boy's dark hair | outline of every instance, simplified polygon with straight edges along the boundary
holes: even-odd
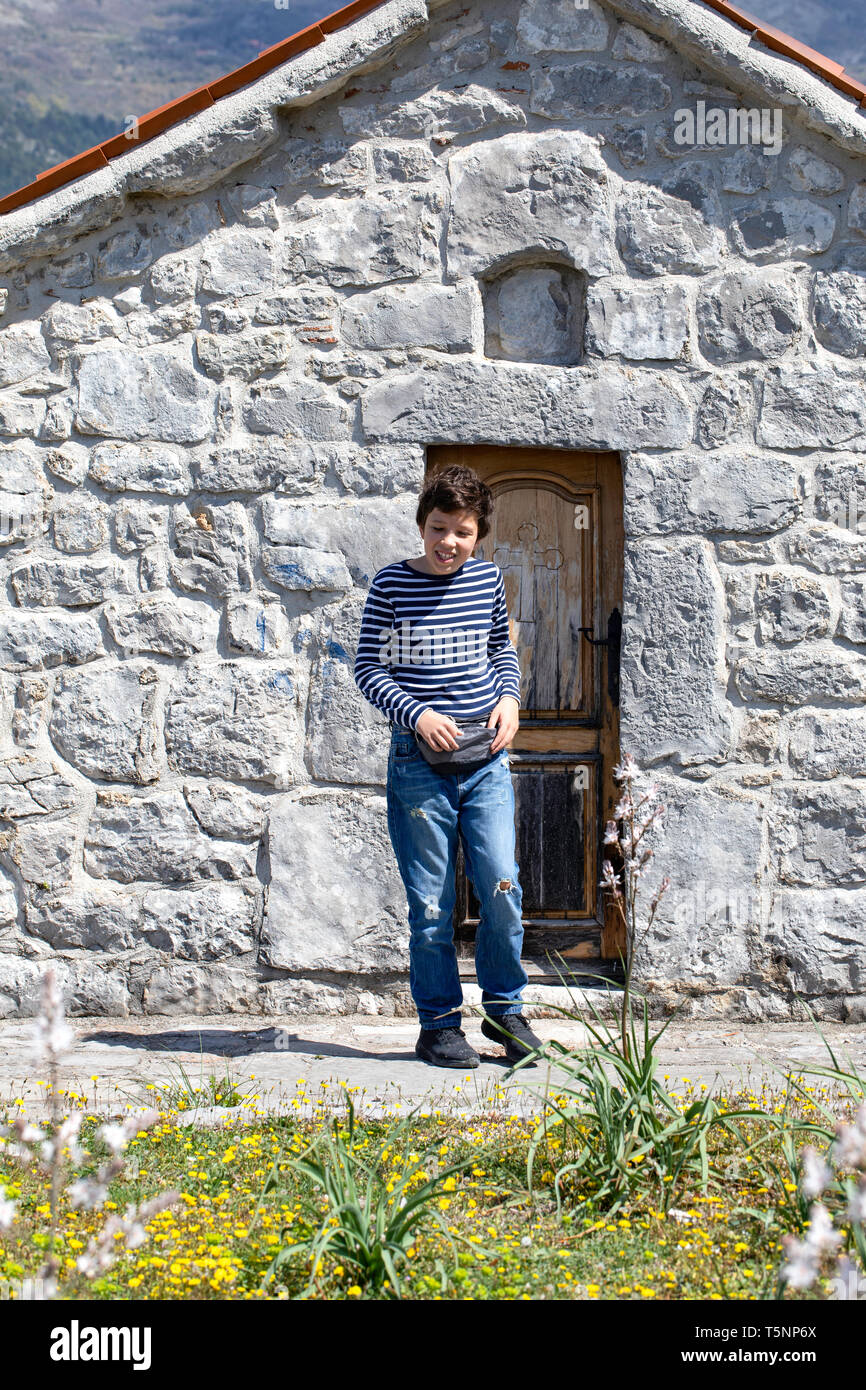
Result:
[[[423,528],[429,515],[435,508],[447,512],[470,510],[475,514],[478,526],[478,540],[483,539],[489,532],[489,520],[494,504],[494,498],[490,489],[470,467],[458,464],[442,468],[428,479],[420,493],[416,515],[416,523]]]

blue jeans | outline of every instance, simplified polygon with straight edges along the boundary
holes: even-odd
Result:
[[[515,856],[515,804],[507,748],[477,767],[440,771],[424,759],[410,730],[392,723],[387,779],[388,830],[407,895],[410,936],[410,988],[422,1029],[460,1026],[463,999],[453,934],[453,915],[456,899],[455,876],[458,836],[462,843],[467,873],[481,907],[475,943],[475,965],[485,1011],[493,1018],[521,1011],[521,992],[529,980],[520,960],[523,938],[522,893]]]

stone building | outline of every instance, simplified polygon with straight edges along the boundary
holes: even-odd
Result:
[[[522,722],[512,750],[531,1000],[549,1000],[559,960],[578,980],[612,973],[622,935],[601,887],[604,829],[620,795],[613,771],[626,752],[657,780],[667,812],[642,889],[645,904],[666,873],[672,881],[640,950],[638,969],[658,1012],[678,1002],[693,1016],[795,1018],[800,994],[821,1017],[858,1020],[866,1004],[866,506],[866,90],[838,66],[718,0],[386,0],[360,0],[0,201],[0,554],[0,1015],[35,1013],[45,963],[56,962],[70,1012],[82,1015],[320,1011],[410,1013],[405,899],[388,840],[384,795],[388,726],[354,686],[352,667],[360,614],[375,570],[420,549],[413,511],[425,470],[458,458],[479,469],[497,495],[496,527],[476,552],[502,566],[522,672]],[[475,896],[460,864],[456,927],[471,1001]]]

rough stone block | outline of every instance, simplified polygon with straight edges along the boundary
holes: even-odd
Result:
[[[212,879],[239,879],[255,877],[256,848],[211,838],[201,829],[178,788],[137,796],[132,793],[97,793],[97,803],[86,830],[84,845],[84,868],[92,877],[113,879],[127,884],[140,880],[171,884]]]
[[[607,170],[596,140],[580,131],[509,134],[457,150],[448,160],[452,194],[447,239],[447,268],[449,278],[465,278],[507,263],[508,257],[525,256],[529,247],[537,261],[543,251],[555,252],[577,268],[594,275],[607,275],[614,269],[609,185]]]
[[[339,969],[356,972],[405,969],[408,957],[405,892],[394,862],[387,830],[385,799],[379,795],[327,790],[302,794],[271,809],[267,837],[271,877],[262,931],[260,960],[274,967],[297,970]],[[310,903],[316,903],[315,916],[310,911]]]
[[[91,349],[83,357],[78,375],[78,402],[75,424],[81,434],[111,436],[123,440],[153,439],[184,443],[202,441],[210,435],[214,427],[215,389],[174,354],[163,350],[137,351],[128,347],[104,347]]]
[[[773,969],[781,975],[789,989],[807,997],[834,995],[838,993],[862,993],[866,985],[866,920],[851,892],[782,890],[773,895],[773,911],[764,936],[764,949],[772,957]]]
[[[249,590],[253,583],[246,510],[240,502],[229,502],[216,505],[192,504],[192,509],[182,504],[173,509],[174,536],[171,572],[174,580],[182,589],[224,597],[239,590]]]
[[[813,315],[816,333],[821,343],[830,350],[851,358],[866,356],[866,274],[841,271],[816,274],[813,297]]]
[[[721,761],[728,753],[733,737],[732,717],[725,695],[726,680],[722,659],[724,612],[724,591],[705,542],[683,539],[669,542],[640,541],[627,551],[623,599],[625,614],[621,668],[621,713],[623,736],[639,764],[672,758],[684,765],[710,760]]]
[[[99,444],[91,452],[87,471],[91,477],[109,492],[157,492],[175,496],[184,494],[190,489],[189,469],[178,451],[162,445]]]
[[[107,544],[109,535],[108,521],[109,513],[105,504],[91,494],[86,493],[79,496],[73,496],[55,504],[52,514],[54,541],[58,549],[70,554],[88,554],[99,549]]]
[[[582,448],[676,448],[691,443],[694,427],[692,409],[679,383],[654,371],[625,369],[612,364],[582,369],[578,375],[567,368],[547,367],[541,379],[536,368],[520,364],[439,362],[423,371],[393,374],[368,388],[361,404],[364,433],[370,441],[474,443],[478,442],[574,448],[578,440]]]
[[[795,464],[789,460],[742,450],[726,449],[712,452],[673,454],[629,454],[626,462],[625,521],[629,535],[684,532],[735,532],[754,535],[783,529],[798,518],[801,508],[798,495],[798,472]]]
[[[43,669],[67,662],[75,664],[91,660],[105,653],[98,621],[89,615],[80,616],[30,613],[0,613],[0,667],[7,670]]]
[[[577,6],[570,0],[553,0],[552,4],[541,0],[529,0],[521,6],[517,24],[517,35],[530,52],[575,52],[604,50],[607,46],[610,29],[608,18],[603,8],[593,0]]]
[[[334,286],[367,285],[433,274],[439,263],[438,241],[441,234],[442,195],[429,190],[384,189],[367,192],[363,198],[312,200],[307,194],[293,207],[293,220],[286,225],[284,274],[292,279],[303,277],[321,279]]]
[[[600,284],[590,288],[587,295],[587,350],[604,356],[619,355],[632,359],[652,359],[673,360],[682,356],[689,332],[689,307],[685,289],[680,285],[646,288]]]
[[[763,403],[757,433],[758,442],[769,447],[798,449],[846,446],[853,451],[866,451],[866,393],[863,375],[830,370],[812,363],[770,367],[764,384]]]
[[[103,664],[77,671],[60,673],[56,684],[49,729],[54,746],[73,766],[90,776],[106,780],[144,784],[156,781],[160,774],[161,740],[156,711],[159,692],[159,673],[155,667],[137,662],[131,662],[109,669]]]
[[[616,244],[625,263],[644,275],[702,273],[715,267],[719,261],[724,243],[724,233],[705,218],[701,211],[687,201],[647,184],[628,184],[617,203],[616,220]]]
[[[132,592],[132,583],[123,562],[111,558],[106,560],[85,562],[76,560],[52,559],[35,560],[13,571],[11,581],[17,602],[22,605],[81,607],[97,604],[114,595]]]
[[[343,103],[338,114],[347,133],[368,138],[397,138],[407,140],[451,140],[462,135],[480,132],[491,127],[526,124],[526,114],[521,106],[496,92],[470,82],[463,91],[434,89],[395,105],[393,97],[383,102]]]
[[[731,224],[731,236],[736,251],[747,259],[760,260],[781,260],[801,256],[817,255],[827,250],[835,235],[837,219],[829,208],[804,198],[789,197],[763,200],[735,211]]]
[[[778,864],[779,879],[784,884],[801,884],[812,887],[852,886],[866,883],[866,787],[857,782],[840,781],[816,787],[805,785],[780,788],[770,813],[770,834]]]
[[[799,642],[809,637],[821,637],[828,633],[830,626],[830,604],[826,589],[821,583],[803,576],[776,572],[757,575],[755,604],[762,644]]]
[[[12,326],[0,331],[0,387],[14,385],[50,368],[51,360],[45,341],[39,326],[25,323]]]
[[[836,711],[822,709],[791,715],[788,724],[788,760],[798,776],[813,780],[823,780],[840,777],[850,778],[866,776],[866,710]]]
[[[573,120],[581,115],[590,116],[623,115],[636,116],[661,111],[670,104],[671,89],[659,73],[645,70],[623,69],[612,65],[585,62],[563,66],[551,66],[544,70],[533,72],[530,110],[535,114],[554,120]]]
[[[283,789],[306,777],[300,760],[308,675],[284,659],[278,665],[234,662],[189,666],[177,673],[166,699],[165,732],[170,767],[186,773],[238,781],[258,781]]]
[[[193,890],[177,889],[161,889],[144,894],[140,933],[150,946],[180,960],[211,961],[246,954],[254,948],[261,890],[259,886],[245,883],[217,883]]]
[[[421,283],[415,285],[390,287],[351,296],[344,301],[341,317],[342,340],[354,347],[370,349],[401,347],[430,348],[445,352],[467,352],[472,350],[478,336],[480,309],[477,291],[473,285],[438,285]]]
[[[799,705],[818,700],[842,703],[866,700],[866,658],[854,657],[843,649],[814,645],[792,651],[761,650],[736,659],[733,671],[734,685],[745,700],[760,699],[784,704]]]
[[[226,610],[226,628],[228,645],[232,649],[252,655],[269,656],[280,652],[286,645],[289,639],[289,623],[280,601],[271,595],[260,595],[235,597],[228,600]]]
[[[307,547],[333,556],[335,561],[342,560],[354,583],[367,587],[379,569],[393,560],[396,551],[407,545],[414,555],[420,545],[414,519],[418,499],[411,495],[402,495],[393,499],[346,501],[301,507],[292,500],[276,495],[265,496],[262,505],[263,527],[266,538],[277,546],[299,550]]]
[[[722,361],[761,360],[781,356],[795,345],[802,330],[802,317],[796,283],[789,271],[739,269],[703,286],[696,305],[701,352],[711,360]]]
[[[651,844],[654,854],[640,881],[640,894],[645,907],[658,890],[663,875],[670,877],[670,887],[662,894],[651,928],[643,934],[636,956],[635,973],[642,985],[681,981],[688,987],[719,988],[747,981],[752,975],[751,945],[761,928],[764,905],[758,887],[762,861],[762,807],[757,800],[726,788],[693,786],[661,777],[659,796],[666,809],[659,830],[653,829],[641,845]]]

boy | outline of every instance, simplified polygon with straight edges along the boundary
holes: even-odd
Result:
[[[410,986],[421,1029],[414,1053],[429,1064],[446,1067],[477,1067],[481,1061],[460,1028],[462,996],[453,931],[457,837],[462,840],[468,873],[481,907],[474,959],[487,1018],[480,1027],[485,1036],[503,1044],[512,1063],[542,1045],[521,1014],[521,993],[528,980],[520,958],[523,937],[522,894],[515,858],[514,795],[506,748],[519,724],[520,676],[517,654],[510,641],[503,578],[498,567],[472,555],[477,542],[488,534],[494,495],[472,469],[456,464],[432,476],[419,496],[416,518],[424,548],[424,557],[390,563],[375,575],[363,613],[354,670],[355,681],[367,700],[389,717],[392,732],[387,779],[388,831],[407,894],[410,931]],[[493,729],[487,759],[479,764],[432,765],[422,754],[416,735],[434,750],[457,749],[461,723]]]

